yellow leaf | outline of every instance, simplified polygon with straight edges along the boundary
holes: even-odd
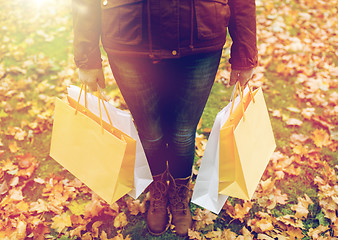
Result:
[[[128,224],[127,217],[125,213],[122,212],[118,214],[114,220],[114,227],[117,228],[121,228],[127,225]]]
[[[28,203],[24,202],[25,201],[20,201],[19,203],[15,205],[16,209],[20,211],[21,212],[26,212],[28,211],[29,207]]]
[[[10,141],[9,148],[12,153],[16,153],[19,149],[17,145],[16,141],[12,141],[11,143]]]
[[[110,238],[108,239],[107,234],[104,230],[101,232],[100,239],[101,240],[113,240]]]
[[[2,171],[12,171],[17,169],[19,167],[15,165],[14,165],[12,161],[9,159],[5,159],[7,160],[4,160],[1,162],[2,166]]]
[[[72,213],[79,216],[79,215],[83,215],[85,214],[85,210],[88,203],[89,202],[81,201],[74,200],[67,206]]]
[[[325,130],[321,129],[317,129],[312,132],[312,134],[311,139],[313,140],[315,145],[320,148],[324,147],[322,146],[327,146],[331,144],[332,142],[330,140],[330,136]]]
[[[223,232],[220,230],[216,230],[218,231],[213,231],[209,232],[203,236],[209,239],[214,239],[214,240],[218,239],[222,239],[221,238]]]
[[[111,240],[131,240],[128,234],[126,237],[125,239],[121,233],[120,233]]]
[[[52,221],[51,227],[59,232],[60,232],[67,227],[71,227],[72,225],[70,215],[66,213],[64,213],[60,215],[56,215],[56,216],[52,218],[53,223]]]

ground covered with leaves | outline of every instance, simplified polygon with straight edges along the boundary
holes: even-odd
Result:
[[[189,232],[188,239],[338,239],[338,190],[337,179],[338,163],[337,156],[338,76],[337,1],[290,0],[286,1],[268,0],[257,0],[257,21],[259,62],[252,85],[263,88],[277,144],[277,148],[264,174],[253,199],[249,202],[230,197],[219,216],[191,204],[194,226]],[[126,196],[110,206],[100,199],[49,156],[49,152],[55,95],[65,99],[66,89],[69,84],[79,85],[72,55],[72,21],[70,13],[70,1],[39,0],[14,0],[0,2],[0,151],[0,239],[177,239],[173,227],[160,237],[152,237],[147,231],[144,219],[147,203],[147,193],[136,200]],[[198,174],[198,168],[213,121],[218,111],[228,103],[231,90],[226,84],[229,79],[229,41],[224,49],[224,56],[196,138],[196,162],[193,173]],[[123,109],[127,108],[111,75],[106,58],[104,64],[107,83],[106,94],[111,98],[110,102]]]

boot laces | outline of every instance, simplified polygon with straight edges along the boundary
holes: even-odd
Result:
[[[185,214],[188,208],[187,194],[189,190],[185,185],[181,185],[183,186],[177,186],[171,192],[170,197],[170,201],[171,205],[173,208],[172,210],[176,212],[182,211],[183,213],[184,214]]]
[[[159,181],[157,182],[153,182],[153,185],[150,191],[151,191],[151,202],[153,207],[153,211],[155,211],[157,209],[162,209],[166,208],[165,196],[166,194],[166,188],[165,184]]]

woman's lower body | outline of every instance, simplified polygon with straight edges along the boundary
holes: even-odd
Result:
[[[110,65],[116,81],[134,119],[154,180],[150,187],[151,197],[156,195],[157,200],[152,202],[147,217],[148,228],[155,234],[161,234],[165,229],[165,225],[168,217],[166,211],[167,202],[177,203],[177,199],[185,199],[177,194],[187,195],[189,190],[186,185],[191,174],[195,151],[195,139],[196,129],[213,85],[221,55],[221,51],[188,56],[177,59],[164,59],[156,63],[147,58],[137,58],[121,56],[109,56]],[[180,208],[178,211],[172,203],[171,207],[174,225],[180,225],[182,229],[177,229],[177,233],[184,235],[191,224],[191,217],[187,200],[183,204],[179,204]],[[169,172],[171,185],[167,185],[167,178],[164,174],[169,166]],[[174,212],[177,213],[175,218]]]

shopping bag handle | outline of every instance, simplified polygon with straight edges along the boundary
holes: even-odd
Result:
[[[103,134],[104,130],[102,117],[101,106],[101,100],[102,102],[102,103],[109,121],[109,123],[112,129],[114,129],[113,126],[110,116],[106,107],[105,104],[106,99],[104,99],[104,97],[102,93],[101,88],[98,86],[99,91],[98,92],[99,113],[100,117],[100,123],[102,131]],[[85,109],[88,110],[87,105],[87,87],[84,83],[83,85],[82,83],[81,88],[77,102],[75,114],[77,114],[78,110],[78,106],[80,105],[80,98],[83,90],[84,88],[85,96]]]
[[[232,101],[232,102],[230,113],[231,116],[233,109],[235,100],[239,93],[242,111],[243,113],[243,121],[245,121],[244,105],[243,100],[243,94],[244,88],[243,90],[239,81],[237,81],[234,87],[234,89],[232,93],[230,101]],[[250,87],[249,82],[247,82],[247,86],[249,87],[249,93],[253,102],[254,104],[255,102],[255,100],[253,95],[251,85]]]

